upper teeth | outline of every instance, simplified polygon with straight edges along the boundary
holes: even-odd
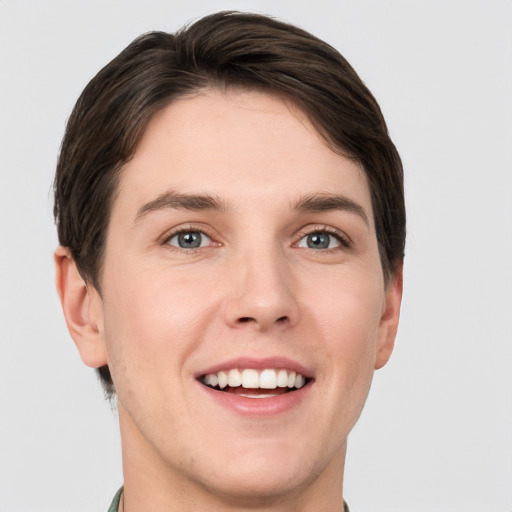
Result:
[[[212,387],[219,387],[223,390],[226,386],[237,387],[241,386],[247,389],[255,389],[259,388],[266,389],[274,389],[278,387],[285,388],[300,388],[304,386],[306,380],[304,376],[293,371],[289,371],[284,369],[265,369],[259,372],[254,369],[246,369],[242,370],[234,369],[222,371],[205,375],[201,380],[206,384]]]

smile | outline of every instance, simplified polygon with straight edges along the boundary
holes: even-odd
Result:
[[[242,370],[233,367],[233,369],[206,374],[199,379],[202,383],[211,388],[235,394],[239,396],[250,398],[269,398],[281,395],[288,392],[300,389],[307,383],[308,379],[303,375],[294,371],[283,369],[266,368],[261,370],[247,368]],[[265,392],[261,392],[264,390],[276,390],[271,393]]]

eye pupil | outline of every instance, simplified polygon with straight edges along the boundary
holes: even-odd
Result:
[[[178,234],[178,243],[180,247],[185,248],[197,248],[201,246],[201,233],[197,232],[187,232]]]
[[[329,247],[330,238],[328,234],[322,233],[314,233],[307,236],[307,244],[309,248],[318,249],[324,249]]]

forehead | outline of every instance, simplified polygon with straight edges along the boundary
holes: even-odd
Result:
[[[188,194],[212,194],[235,207],[241,207],[253,201],[285,207],[304,195],[313,194],[344,194],[363,205],[371,219],[371,201],[365,173],[357,163],[332,151],[310,122],[306,114],[290,102],[266,93],[251,91],[207,91],[174,102],[157,112],[148,125],[133,158],[125,166],[121,175],[118,200],[134,209],[169,189]]]

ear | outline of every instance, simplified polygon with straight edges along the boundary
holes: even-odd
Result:
[[[91,285],[86,283],[80,274],[70,251],[66,248],[59,246],[54,253],[54,257],[56,269],[56,286],[69,332],[79,351],[82,361],[89,367],[99,367],[107,364],[103,325],[102,300],[96,289]]]
[[[403,265],[396,268],[395,275],[391,277],[386,287],[384,304],[379,326],[378,343],[376,348],[375,369],[379,369],[385,365],[391,356],[397,332],[403,288]]]

